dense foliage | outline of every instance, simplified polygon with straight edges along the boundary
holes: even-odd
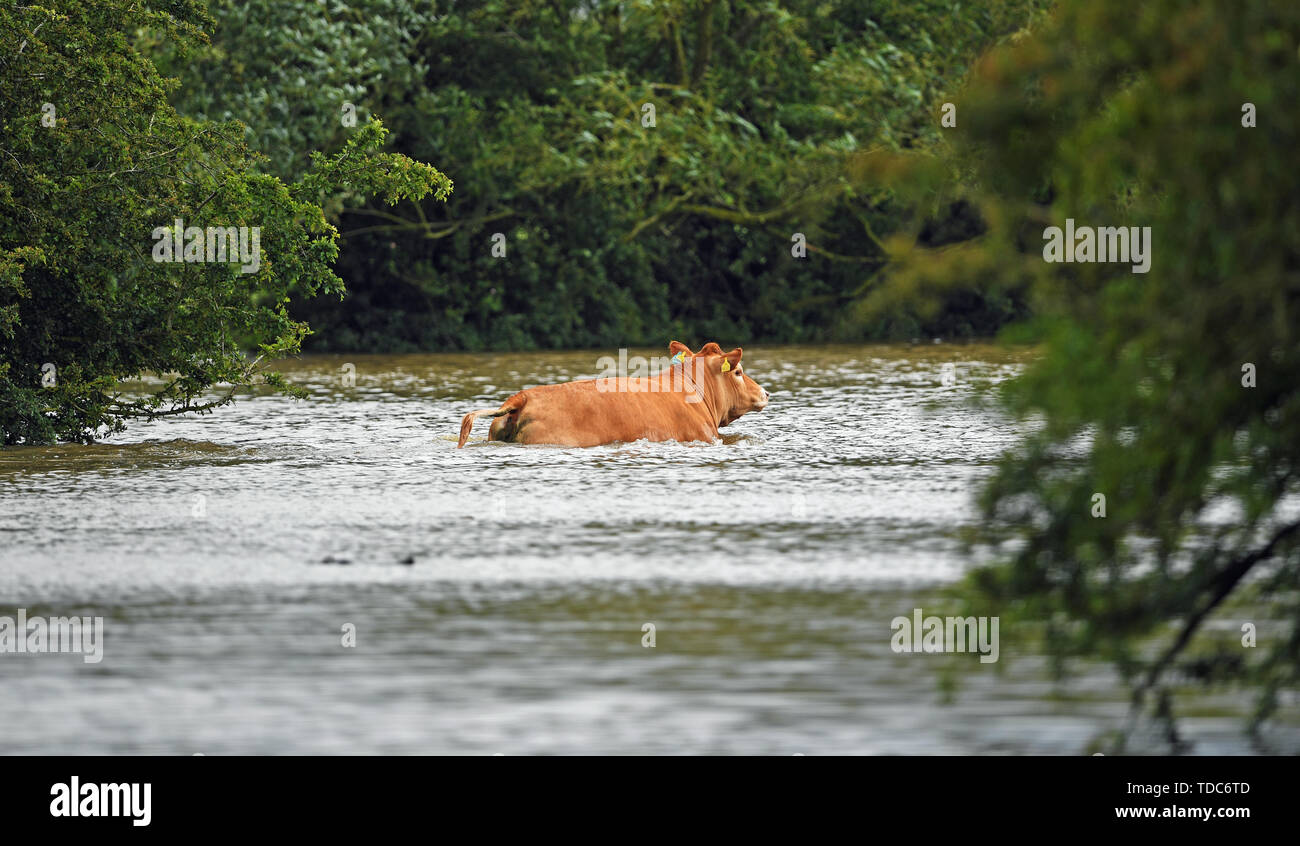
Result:
[[[989,525],[1023,542],[1009,564],[980,571],[974,579],[1001,613],[1048,622],[1048,643],[1059,660],[1080,654],[1109,656],[1134,683],[1135,714],[1175,715],[1177,686],[1193,676],[1220,684],[1248,683],[1260,691],[1258,720],[1272,712],[1279,692],[1300,681],[1300,508],[1300,169],[1294,167],[1300,132],[1294,109],[1300,95],[1300,8],[1296,4],[1068,1],[1036,33],[983,58],[958,104],[957,157],[943,166],[972,174],[967,198],[979,204],[990,231],[977,240],[903,261],[892,285],[910,292],[968,286],[993,271],[1033,281],[1036,333],[1046,354],[1005,393],[1010,409],[1036,425],[1021,449],[1007,458],[984,497]],[[1045,230],[1069,219],[1081,225],[1151,227],[1153,246],[1150,271],[1136,274],[1129,263],[1047,263]],[[1245,592],[1256,601],[1221,618],[1219,634],[1204,632],[1206,622]]]
[[[237,124],[206,122],[178,115],[167,102],[168,83],[136,42],[164,39],[178,51],[202,41],[210,21],[202,5],[188,0],[99,0],[0,8],[0,439],[5,443],[87,439],[97,432],[120,429],[127,418],[207,410],[228,400],[235,387],[256,381],[287,389],[276,374],[261,372],[261,362],[295,352],[308,328],[287,311],[290,298],[342,290],[330,266],[338,254],[337,234],[318,203],[346,191],[379,195],[391,204],[403,198],[446,197],[452,184],[431,166],[379,151],[386,133],[378,121],[360,123],[335,154],[305,160],[291,185],[263,172]],[[180,219],[188,248],[188,227],[245,227],[244,245],[251,248],[254,226],[261,241],[255,262],[158,260],[159,231]],[[146,372],[163,375],[167,382],[152,395],[124,397],[118,382]],[[222,383],[230,387],[214,398],[208,389]],[[191,255],[208,259],[206,247]]]
[[[296,179],[306,150],[329,148],[346,136],[338,115],[350,105],[359,118],[382,113],[398,150],[420,161],[436,161],[458,184],[452,201],[375,209],[342,195],[331,198],[347,243],[339,267],[350,293],[344,302],[320,299],[297,310],[316,330],[313,349],[421,350],[656,344],[671,336],[791,341],[888,336],[987,334],[1025,309],[1017,288],[996,284],[958,293],[925,314],[902,304],[863,322],[847,307],[875,285],[888,259],[883,237],[925,242],[952,211],[900,205],[893,192],[852,165],[863,150],[920,150],[936,143],[941,101],[957,89],[979,51],[1030,22],[1046,0],[1003,0],[974,4],[905,0],[591,2],[587,0],[484,0],[433,4],[404,0],[288,4],[266,0],[210,0],[218,23],[211,48],[196,60],[179,61],[164,42],[157,51],[161,65],[184,80],[173,101],[186,115],[246,122],[250,146],[266,154],[275,174]],[[807,257],[792,256],[796,232],[807,239]]]

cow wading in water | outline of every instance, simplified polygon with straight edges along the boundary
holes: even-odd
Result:
[[[717,343],[707,343],[697,354],[678,341],[669,344],[673,365],[649,377],[610,377],[529,388],[510,397],[499,408],[478,410],[463,417],[457,448],[464,447],[477,417],[493,417],[488,440],[581,447],[644,439],[652,441],[716,441],[719,427],[728,425],[749,411],[761,410],[768,404],[769,394],[742,371],[740,347],[724,353]]]

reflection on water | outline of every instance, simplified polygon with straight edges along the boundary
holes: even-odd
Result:
[[[287,363],[284,373],[312,392],[307,402],[259,393],[206,417],[142,423],[100,445],[0,450],[0,614],[103,614],[107,631],[104,662],[88,666],[73,656],[0,655],[0,751],[206,753],[652,753],[1037,752],[1077,754],[1124,717],[1124,698],[1105,667],[1054,693],[1038,658],[1015,659],[1015,632],[1002,631],[1004,661],[962,672],[962,692],[951,704],[940,694],[941,660],[889,651],[889,622],[968,567],[956,537],[973,518],[972,491],[1017,434],[1009,423],[968,401],[1017,371],[1025,354],[980,345],[751,348],[745,369],[774,395],[769,407],[735,422],[720,445],[626,444],[582,450],[486,443],[484,425],[464,450],[454,449],[460,417],[529,385],[593,376],[607,352],[318,357]],[[1201,752],[1242,752],[1236,700],[1228,697],[1185,725]],[[341,646],[345,624],[355,625],[356,647]],[[655,647],[642,646],[644,625],[655,625]]]

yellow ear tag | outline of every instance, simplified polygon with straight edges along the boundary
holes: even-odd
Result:
[[[685,352],[684,350],[678,352],[673,356],[672,361],[676,363],[684,363]]]
[[[721,369],[722,372],[728,372],[731,368],[729,360],[724,358]]]

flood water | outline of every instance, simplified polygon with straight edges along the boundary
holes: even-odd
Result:
[[[1017,372],[1029,354],[979,344],[747,348],[744,368],[774,395],[768,408],[737,420],[717,445],[633,443],[580,450],[486,442],[483,420],[465,449],[455,449],[460,418],[529,385],[596,376],[599,352],[305,357],[280,369],[312,393],[308,401],[253,393],[211,415],[137,423],[101,444],[0,450],[0,614],[103,616],[103,661],[91,664],[72,654],[0,654],[0,752],[51,754],[430,754],[679,754],[1010,753],[1087,754],[1093,739],[1124,722],[1126,697],[1107,666],[1086,667],[1065,687],[1052,686],[1040,657],[1017,650],[1016,632],[1003,629],[997,664],[966,663],[955,697],[944,693],[944,656],[892,653],[890,621],[928,603],[971,564],[958,535],[974,521],[973,492],[1017,435],[1013,424],[969,402]],[[1182,724],[1197,753],[1246,753],[1240,696],[1206,697]]]

